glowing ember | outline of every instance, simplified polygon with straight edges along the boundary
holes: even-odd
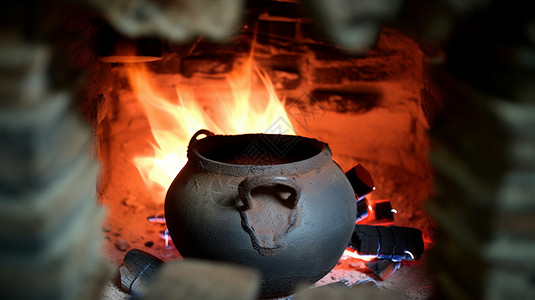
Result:
[[[219,99],[215,99],[210,103],[210,107],[203,105],[199,99],[209,87],[193,90],[176,82],[176,98],[170,99],[156,89],[150,71],[142,64],[133,64],[127,65],[128,79],[136,97],[144,107],[155,142],[153,156],[136,156],[133,161],[140,173],[145,183],[154,190],[155,198],[162,202],[167,189],[175,177],[187,161],[186,155],[188,143],[193,134],[200,129],[207,129],[218,134],[265,133],[269,128],[269,133],[295,134],[284,108],[284,104],[278,99],[269,76],[257,67],[251,56],[242,64],[236,64],[233,71],[226,77],[230,93],[218,93]],[[289,126],[279,127],[272,124],[282,121]]]
[[[341,258],[341,260],[344,260],[350,258],[354,258],[359,259],[365,261],[370,261],[375,259],[378,257],[375,255],[359,255],[357,251],[348,247],[344,252]]]

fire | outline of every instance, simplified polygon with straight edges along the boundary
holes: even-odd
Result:
[[[348,247],[348,248],[345,249],[343,255],[342,254],[341,260],[345,260],[349,258],[354,258],[359,259],[365,261],[369,261],[373,260],[377,258],[377,256],[371,255],[361,255],[355,250]]]
[[[284,108],[284,102],[279,100],[276,94],[271,80],[264,71],[260,70],[250,55],[242,64],[235,64],[233,71],[225,78],[231,93],[222,92],[220,98],[210,103],[210,107],[203,105],[199,99],[205,90],[197,88],[193,90],[180,82],[176,82],[176,97],[167,97],[160,91],[156,87],[152,73],[142,64],[132,64],[126,65],[128,79],[135,95],[142,105],[145,111],[155,143],[153,143],[154,155],[150,156],[136,156],[133,161],[144,181],[155,193],[155,197],[163,201],[167,189],[175,177],[185,164],[187,160],[186,156],[188,143],[193,134],[200,129],[207,129],[218,134],[264,133],[270,128],[269,133],[295,134]],[[272,124],[282,120],[286,125],[282,131]]]

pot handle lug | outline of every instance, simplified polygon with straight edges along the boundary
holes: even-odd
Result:
[[[198,139],[197,138],[201,135],[205,135],[206,137],[210,136],[214,136],[215,135],[214,133],[210,131],[205,129],[200,129],[202,130],[198,130],[192,137],[189,142],[188,147],[193,143],[196,141],[200,140]]]
[[[244,179],[238,186],[238,192],[237,205],[242,208],[240,209],[247,210],[251,208],[251,194],[252,190],[262,186],[266,186],[281,185],[290,188],[290,196],[284,201],[288,201],[293,209],[296,206],[301,196],[301,187],[297,183],[296,179],[288,177],[280,176],[249,176]],[[241,201],[243,203],[238,203]]]

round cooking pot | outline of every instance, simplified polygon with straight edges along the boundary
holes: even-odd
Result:
[[[176,247],[182,256],[232,262],[257,268],[262,274],[262,297],[276,297],[290,294],[298,283],[318,281],[333,268],[347,246],[354,228],[356,213],[356,198],[351,186],[340,167],[332,160],[328,145],[318,140],[296,136],[267,134],[217,135],[203,129],[193,136],[188,148],[188,161],[170,186],[165,201],[165,215],[169,232]]]

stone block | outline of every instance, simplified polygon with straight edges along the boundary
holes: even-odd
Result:
[[[11,251],[21,253],[25,251],[34,252],[40,252],[41,248],[50,246],[51,241],[58,238],[67,228],[68,223],[74,221],[80,213],[85,212],[96,205],[96,188],[98,168],[95,163],[86,158],[82,158],[67,172],[55,182],[45,188],[37,190],[25,190],[22,194],[15,197],[0,195],[0,203],[2,207],[0,211],[0,240],[2,240],[3,251]]]
[[[438,191],[451,199],[449,203],[458,203],[462,206],[466,207],[471,206],[487,208],[497,211],[511,213],[535,210],[535,203],[532,196],[535,192],[535,187],[531,184],[535,179],[533,173],[528,166],[527,170],[505,172],[493,174],[477,172],[477,168],[473,166],[470,161],[452,150],[439,146],[430,153],[430,160],[436,172],[436,177],[435,184]]]
[[[366,287],[357,286],[350,289],[343,287],[323,288],[306,289],[295,294],[295,300],[322,300],[326,299],[333,300],[360,299],[365,299],[384,300],[389,299],[396,300],[400,300],[404,298],[400,293],[384,288]]]
[[[16,298],[41,299],[73,299],[68,296],[73,294],[83,281],[87,280],[85,272],[92,269],[100,259],[100,246],[101,234],[99,228],[103,215],[103,210],[94,204],[92,208],[75,215],[73,220],[64,225],[66,230],[48,241],[48,245],[32,253],[24,253],[23,249],[18,253],[6,253],[0,249],[1,256],[0,261],[1,268],[0,273],[0,289],[4,292],[3,296],[12,295]]]
[[[169,262],[163,265],[153,282],[150,286],[148,292],[141,298],[144,300],[187,300],[250,300],[257,299],[260,285],[260,278],[259,273],[255,270],[235,265],[191,259],[187,259],[183,261],[175,261]]]
[[[288,21],[263,20],[258,21],[258,35],[265,35],[269,38],[283,39],[284,40],[294,41],[296,36],[296,22]]]
[[[376,108],[381,105],[382,95],[380,91],[374,91],[370,89],[361,91],[355,90],[356,91],[333,90],[315,90],[311,92],[311,99],[316,103],[326,110],[334,111],[338,113],[361,114],[368,112],[371,110]]]
[[[437,245],[431,252],[431,267],[435,272],[440,288],[440,294],[448,298],[461,299],[528,299],[533,293],[533,284],[529,282],[535,271],[533,260],[522,261],[521,259],[515,263],[511,263],[502,259],[487,257],[486,249],[469,249],[465,248],[447,236],[442,236],[438,234]],[[516,254],[510,253],[511,257]]]
[[[15,196],[23,192],[20,187],[36,189],[43,188],[57,180],[71,165],[75,165],[78,158],[90,155],[89,149],[92,139],[92,134],[85,121],[73,111],[72,111],[52,126],[44,126],[35,129],[35,134],[28,131],[23,132],[9,131],[4,127],[0,129],[0,135],[9,142],[0,146],[1,165],[0,170],[0,193],[7,195],[11,194]]]
[[[470,166],[474,174],[486,180],[490,184],[496,184],[501,181],[501,174],[509,170],[522,169],[533,170],[535,166],[535,139],[535,117],[535,105],[514,103],[503,100],[482,93],[460,82],[450,82],[442,86],[446,91],[444,107],[442,113],[436,118],[431,130],[431,135],[438,143],[457,155]]]
[[[234,58],[232,55],[224,54],[217,55],[201,55],[187,58],[182,61],[181,72],[185,77],[190,77],[197,73],[208,75],[217,75],[222,76],[229,72],[233,69]]]
[[[123,0],[106,1],[102,0],[91,0],[88,4],[96,9],[120,32],[125,35],[131,37],[152,36],[176,42],[189,40],[201,36],[205,36],[210,39],[224,40],[234,33],[240,21],[245,1],[241,0],[224,1],[220,0],[216,1],[138,1],[133,3]]]
[[[386,80],[390,76],[387,65],[379,63],[378,64],[358,66],[346,66],[320,67],[316,68],[312,71],[311,78],[312,83],[317,85],[338,84],[352,82],[373,82]]]
[[[347,49],[356,51],[371,48],[377,40],[379,33],[380,24],[384,21],[394,17],[398,12],[401,7],[401,1],[395,0],[373,1],[365,0],[353,1],[349,3],[341,1],[314,0],[302,3],[311,13],[317,23],[328,36],[337,44]]]
[[[519,270],[535,271],[535,258],[532,253],[535,253],[535,228],[531,225],[531,229],[522,228],[519,232],[517,228],[500,227],[503,223],[504,216],[490,214],[479,220],[488,219],[488,221],[479,226],[475,226],[471,219],[472,215],[466,216],[460,209],[445,209],[431,202],[427,202],[427,208],[429,213],[442,230],[437,233],[437,249],[447,249],[455,249],[456,253],[459,258],[470,255],[477,256],[481,263],[508,266],[514,266]],[[533,223],[533,217],[527,214],[528,224]]]
[[[34,104],[40,100],[48,86],[47,73],[51,57],[51,50],[48,46],[36,44],[28,44],[0,41],[0,94],[3,106],[17,106]]]

